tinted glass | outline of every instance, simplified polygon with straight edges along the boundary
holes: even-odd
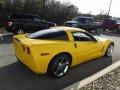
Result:
[[[34,16],[34,20],[35,22],[39,22],[43,21],[40,17],[36,16]]]
[[[30,15],[12,15],[11,14],[10,19],[32,19],[34,18]]]
[[[93,22],[93,19],[91,18],[77,17],[76,18],[72,20],[77,21],[83,23]]]
[[[120,20],[115,21],[118,23],[116,24],[120,24]]]
[[[42,30],[32,34],[31,34],[26,37],[33,39],[40,39],[53,40],[68,40],[68,37],[65,31],[61,30],[53,29],[45,29],[47,30]]]
[[[73,36],[75,41],[92,41],[93,39],[85,33],[81,32],[73,32]]]
[[[115,20],[111,20],[112,25],[113,24],[116,24],[117,21]]]

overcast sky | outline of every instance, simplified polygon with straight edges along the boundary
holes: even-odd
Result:
[[[104,11],[104,13],[108,11],[110,2],[110,0],[60,0],[64,2],[67,1],[71,1],[69,2],[77,6],[78,7],[80,12],[85,13],[90,13],[91,12],[93,14],[98,14],[101,12],[99,11]],[[110,15],[118,17],[120,17],[120,0],[112,0],[111,11],[110,10]]]

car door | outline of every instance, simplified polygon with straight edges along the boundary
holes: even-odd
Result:
[[[102,50],[101,45],[99,42],[98,43],[96,39],[89,34],[84,32],[80,32],[78,31],[76,32],[72,32],[74,40],[76,45],[77,51],[78,63],[84,62],[92,59],[100,56],[101,54],[101,48]]]

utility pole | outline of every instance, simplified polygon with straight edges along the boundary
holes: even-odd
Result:
[[[107,15],[108,17],[110,12],[112,0],[110,0],[109,10],[108,11],[108,15]]]

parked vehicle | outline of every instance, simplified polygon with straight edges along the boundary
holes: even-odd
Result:
[[[67,73],[70,68],[81,63],[103,56],[111,56],[113,51],[114,43],[111,39],[107,39],[93,36],[87,32],[78,28],[68,27],[54,27],[50,29],[47,29],[30,34],[24,35],[16,35],[13,40],[15,49],[15,54],[18,60],[20,61],[32,70],[33,72],[38,73],[47,73],[47,72],[51,75],[57,77],[61,77]]]
[[[108,19],[105,19],[102,26],[104,31],[109,30],[113,32],[114,33],[120,32],[120,20],[111,18],[106,18]]]
[[[34,32],[39,30],[48,28],[57,25],[55,23],[46,21],[39,16],[35,15],[31,15],[23,14],[25,15],[19,14],[11,14],[8,18],[6,28],[7,26],[7,30],[10,32],[14,32],[12,33],[16,34],[28,32]]]
[[[79,16],[77,17],[76,17],[71,21],[67,21],[63,24],[66,26],[75,27],[83,29],[88,31],[89,32],[93,30],[97,32],[97,33],[101,31],[100,30],[102,25],[102,23],[95,22],[93,17]]]

